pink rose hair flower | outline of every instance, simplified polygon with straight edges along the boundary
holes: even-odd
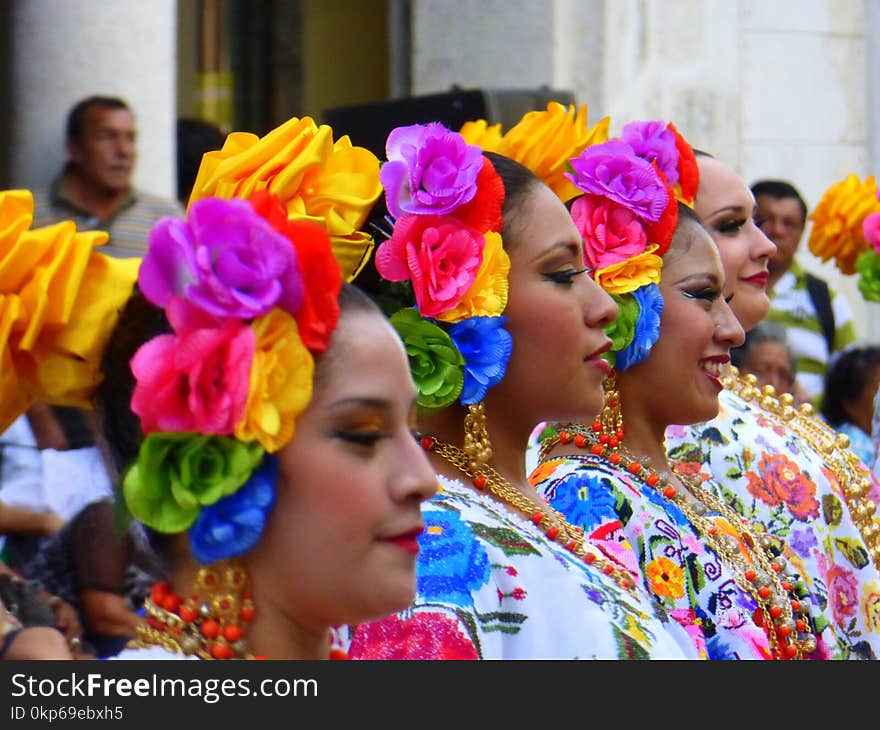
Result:
[[[423,316],[433,318],[456,306],[474,282],[483,258],[484,238],[482,234],[463,225],[458,219],[448,216],[408,216],[401,217],[396,223],[392,237],[380,246],[376,254],[376,267],[381,276],[390,281],[411,280],[419,313]]]
[[[255,350],[254,330],[239,320],[216,320],[184,300],[175,297],[169,302],[167,313],[175,334],[160,335],[142,345],[131,360],[131,368],[136,380],[131,402],[132,410],[140,417],[143,434],[161,431],[230,435],[243,414],[249,390],[249,376]]]
[[[438,122],[425,125],[413,125],[395,128],[389,135],[386,144],[387,161],[380,168],[380,179],[386,193],[387,209],[395,219],[406,214],[437,215],[447,214],[471,200],[477,192],[477,177],[483,165],[482,151],[479,147],[467,144],[461,135],[451,131]]]
[[[630,209],[611,200],[597,196],[585,194],[574,201],[571,208],[571,215],[584,241],[584,262],[592,269],[601,269],[620,262],[644,252],[648,242],[646,231],[638,216]]]
[[[587,193],[607,198],[629,209],[643,220],[654,223],[660,220],[669,205],[670,200],[667,186],[651,163],[637,156],[629,145],[618,140],[612,140],[601,144],[587,147],[579,157],[569,160],[573,173],[565,174],[577,187]]]
[[[253,210],[249,202],[239,199],[204,198],[192,204],[186,220],[165,217],[151,231],[148,251],[140,268],[139,285],[147,299],[157,306],[165,307],[173,296],[184,297],[206,312],[221,318],[253,319],[266,313],[276,305],[294,315],[303,303],[304,287],[293,244]]]

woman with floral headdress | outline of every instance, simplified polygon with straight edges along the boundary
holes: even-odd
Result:
[[[814,625],[832,658],[870,659],[880,656],[880,572],[880,529],[874,512],[880,489],[868,470],[829,427],[813,415],[810,405],[796,407],[789,395],[778,395],[770,388],[759,389],[753,376],[740,377],[733,369],[724,376],[718,417],[704,423],[670,427],[666,433],[669,456],[689,470],[713,475],[704,484],[745,518],[763,523],[772,533],[785,537],[784,557],[800,573],[814,597]],[[765,316],[769,308],[766,287],[767,259],[773,247],[753,221],[754,199],[745,181],[726,165],[706,154],[697,157],[701,177],[694,207],[719,247],[732,298],[731,307],[747,332]],[[852,176],[831,187],[815,211],[810,246],[818,256],[840,251],[849,270],[854,272],[858,254],[866,293],[870,291],[871,255],[862,222],[878,207],[875,187]]]
[[[538,420],[601,408],[601,382],[609,368],[601,357],[611,344],[603,330],[615,317],[614,304],[586,274],[581,240],[560,198],[525,167],[507,157],[483,151],[439,123],[398,127],[389,136],[381,174],[392,231],[376,252],[375,265],[384,286],[381,293],[401,295],[410,306],[394,307],[391,320],[405,343],[418,392],[422,443],[441,479],[441,492],[423,508],[426,527],[417,572],[418,591],[414,606],[392,618],[352,627],[352,658],[697,658],[697,652],[682,630],[661,613],[629,576],[584,541],[583,534],[531,490],[524,475],[524,454],[529,433]]]
[[[580,524],[603,551],[628,567],[705,648],[709,658],[790,659],[821,655],[797,573],[781,556],[781,542],[758,523],[750,524],[703,486],[703,477],[668,458],[663,438],[668,424],[703,421],[717,413],[721,379],[731,347],[742,343],[743,332],[721,292],[725,291],[725,276],[718,250],[690,208],[678,203],[678,224],[667,251],[661,240],[662,272],[658,284],[622,276],[656,239],[640,210],[651,176],[609,176],[609,171],[629,169],[643,154],[626,137],[644,138],[644,122],[625,126],[623,139],[590,148],[572,162],[573,180],[586,193],[572,204],[572,215],[584,236],[586,249],[602,260],[596,278],[618,298],[623,326],[613,333],[615,370],[606,383],[606,404],[599,418],[585,424],[558,425],[542,444],[542,463],[531,477],[539,492],[576,524]],[[630,229],[612,249],[594,224],[600,209],[608,219],[622,207],[629,212]],[[660,164],[652,165],[655,180],[669,181]]]
[[[12,244],[4,271],[15,268],[19,279],[9,282],[13,303],[3,314],[24,315],[37,285],[55,284],[54,295],[68,307],[47,307],[54,325],[27,339],[14,329],[3,355],[14,363],[19,382],[52,403],[30,365],[83,360],[76,394],[87,402],[95,389],[107,446],[127,511],[150,530],[167,572],[145,603],[146,620],[119,658],[344,658],[332,627],[379,617],[408,606],[414,593],[417,538],[424,528],[419,505],[436,491],[436,478],[412,432],[415,396],[402,344],[379,309],[344,280],[359,266],[366,239],[355,234],[378,193],[378,164],[342,139],[334,143],[327,129],[294,120],[261,140],[243,134],[205,163],[185,220],[165,218],[153,228],[145,260],[125,268],[90,249],[95,240],[85,240],[76,251],[62,239],[46,248],[57,276],[29,274],[28,249]],[[272,176],[249,180],[261,155],[273,159],[258,174]],[[11,237],[22,225],[2,229]]]

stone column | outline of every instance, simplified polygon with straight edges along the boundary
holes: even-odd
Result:
[[[176,77],[176,29],[177,3],[173,0],[152,0],[133,2],[121,0],[12,0],[10,53],[11,65],[9,158],[10,180],[16,186],[33,188],[49,182],[65,161],[64,130],[67,112],[78,99],[94,94],[124,97],[134,111],[138,128],[138,161],[133,182],[136,186],[160,195],[175,197],[176,177],[175,169]]]

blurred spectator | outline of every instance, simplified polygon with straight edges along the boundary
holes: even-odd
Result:
[[[768,293],[771,299],[771,308],[764,322],[777,322],[785,326],[789,345],[796,359],[797,367],[796,382],[810,400],[817,401],[822,392],[824,376],[832,353],[853,343],[856,338],[851,309],[845,298],[831,289],[824,280],[804,270],[795,257],[806,225],[807,205],[797,189],[789,182],[782,180],[760,180],[750,186],[756,202],[755,222],[777,247],[769,262]]]
[[[868,465],[873,465],[874,451],[871,439],[874,400],[880,385],[880,346],[851,346],[833,357],[825,381],[825,389],[822,400],[821,413],[829,425],[850,438],[852,450]]]
[[[218,126],[204,120],[191,118],[179,118],[177,122],[177,197],[183,206],[187,206],[190,194],[204,153],[221,149],[227,136]]]
[[[757,378],[759,386],[772,385],[777,393],[792,393],[799,403],[807,399],[802,392],[796,392],[796,361],[788,342],[785,330],[779,324],[763,322],[748,332],[743,345],[730,351],[732,362],[744,374],[752,374]]]
[[[156,221],[166,215],[179,215],[183,212],[177,201],[156,196],[132,187],[132,177],[137,156],[135,119],[126,102],[116,97],[92,96],[78,102],[69,112],[66,128],[66,146],[69,161],[50,187],[35,190],[34,227],[42,227],[63,220],[74,220],[78,230],[103,230],[109,233],[109,242],[101,249],[103,253],[122,257],[141,256],[145,253],[149,231]]]
[[[67,524],[38,556],[22,570],[25,576],[36,581],[72,605],[77,611],[84,630],[84,639],[99,657],[111,656],[119,652],[135,633],[135,627],[144,620],[137,614],[154,581],[159,579],[161,567],[149,544],[143,529],[138,523],[130,522],[127,530],[121,533],[116,526],[113,501],[109,498],[88,504],[69,520]]]

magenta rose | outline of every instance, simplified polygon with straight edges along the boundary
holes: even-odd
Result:
[[[659,170],[665,176],[669,186],[674,187],[679,179],[678,167],[679,161],[679,154],[674,133],[669,128],[665,121],[652,120],[650,121],[633,121],[624,126],[621,133],[621,139],[631,146],[636,155],[650,162],[654,162]]]
[[[643,220],[657,223],[668,206],[669,196],[667,189],[657,170],[647,161],[637,156],[627,143],[616,140],[611,140],[604,143],[587,147],[580,156],[569,161],[573,173],[565,174],[577,187],[587,193],[609,198],[635,213]]]
[[[643,225],[637,216],[630,210],[612,201],[597,196],[583,195],[572,204],[571,215],[584,241],[584,256],[586,264],[593,269],[600,269],[622,261],[644,252],[647,245],[647,235]]]
[[[866,240],[879,255],[880,253],[880,213],[872,213],[866,217],[863,223],[863,232]]]
[[[184,297],[208,313],[223,318],[252,319],[267,313],[276,305],[295,316],[303,301],[304,286],[293,245],[286,237],[272,228],[266,220],[256,213],[249,202],[237,199],[204,198],[193,203],[186,220],[165,217],[155,225],[150,234],[148,251],[142,262],[139,274],[139,285],[148,300],[164,308],[172,296]]]
[[[138,349],[131,361],[131,367],[136,383],[131,402],[132,410],[141,418],[141,427],[144,434],[160,431],[193,431],[205,434],[230,435],[243,414],[249,390],[249,377],[256,344],[253,329],[237,320],[220,320],[212,318],[188,303],[176,297],[169,302],[168,315],[175,332],[153,338]]]
[[[380,169],[380,179],[385,191],[387,209],[394,218],[399,218],[405,214],[422,214],[443,215],[470,201],[477,192],[477,177],[483,165],[483,156],[479,147],[467,144],[462,136],[439,123],[432,123],[424,125],[413,125],[396,128],[389,134],[386,145],[387,160]]]
[[[397,221],[392,237],[380,246],[376,254],[376,269],[388,281],[411,280],[419,313],[426,317],[435,317],[456,306],[473,283],[481,264],[485,241],[483,235],[465,226],[457,219],[447,216],[423,216],[407,215]]]

